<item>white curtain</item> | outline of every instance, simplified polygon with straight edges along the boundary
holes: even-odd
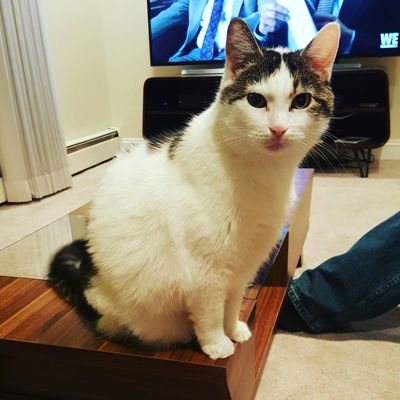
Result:
[[[0,0],[0,168],[7,201],[12,202],[24,202],[50,195],[72,185],[66,155],[66,146],[60,126],[49,69],[40,18],[38,0]]]

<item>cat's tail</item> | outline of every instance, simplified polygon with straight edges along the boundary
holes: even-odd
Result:
[[[51,262],[49,273],[47,277],[49,284],[57,293],[61,297],[77,308],[79,312],[84,314],[91,319],[98,319],[101,315],[88,303],[83,291],[89,287],[91,278],[96,274],[96,268],[93,262],[91,255],[88,251],[87,240],[77,240],[62,248],[56,253]]]

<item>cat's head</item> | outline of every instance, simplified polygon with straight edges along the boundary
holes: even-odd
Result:
[[[321,135],[327,128],[333,108],[333,95],[329,82],[339,42],[340,31],[337,23],[328,24],[321,30],[304,50],[292,52],[286,49],[264,49],[260,48],[243,20],[234,19],[229,26],[226,49],[226,66],[217,100],[221,113],[223,127],[217,130],[217,140],[230,148],[234,152],[265,156],[278,157],[285,155],[293,156],[299,162],[311,147],[317,143]]]

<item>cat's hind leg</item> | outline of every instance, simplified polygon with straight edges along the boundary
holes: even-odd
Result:
[[[173,347],[177,345],[190,343],[194,339],[193,328],[193,324],[186,314],[182,313],[153,313],[149,312],[147,316],[141,320],[141,323],[132,328],[135,334],[139,335],[149,347],[163,349]]]
[[[119,335],[123,329],[116,321],[115,318],[112,317],[107,314],[104,314],[106,315],[101,316],[96,325],[96,329],[99,333],[109,337],[113,337]]]

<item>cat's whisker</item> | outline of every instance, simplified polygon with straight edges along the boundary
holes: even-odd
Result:
[[[339,163],[344,172],[347,172],[345,165],[342,162],[336,151],[327,143],[321,140],[318,144],[319,148],[320,147],[331,155],[333,159],[337,160]],[[336,171],[336,168],[333,169]]]
[[[248,140],[245,139],[241,137],[237,138],[231,138],[219,139],[214,141],[214,144],[217,145],[224,147],[227,147],[235,145],[242,145],[248,144]]]
[[[331,160],[323,151],[323,149],[331,155],[338,161],[341,168],[345,171],[346,171],[345,167],[344,166],[334,152],[332,152],[329,148],[325,148],[325,147],[319,144],[314,147],[310,152],[314,153],[324,160],[328,165],[330,170],[334,172],[338,172],[338,171],[335,165]]]
[[[310,156],[315,162],[316,163],[318,168],[320,169],[318,170],[322,170],[322,168],[317,157],[316,158],[311,149],[306,155],[306,156]],[[304,161],[305,158],[304,157],[302,161]]]
[[[317,164],[320,169],[322,169],[320,164],[317,159],[314,155],[314,153],[318,154],[319,156],[329,164],[331,162],[330,161],[322,152],[321,154],[317,148],[317,145],[312,146],[313,143],[308,142],[304,140],[299,143],[302,145],[308,150],[308,155],[312,156],[312,157]]]
[[[319,167],[320,171],[324,171],[324,169],[321,165],[320,161],[324,161],[329,167],[331,169],[335,170],[335,168],[333,164],[327,156],[322,153],[319,149],[315,148],[309,152],[309,153],[317,163],[318,167]]]

